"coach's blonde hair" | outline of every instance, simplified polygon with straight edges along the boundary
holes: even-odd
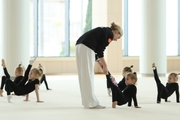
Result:
[[[121,27],[113,22],[112,21],[110,29],[111,28],[113,30],[118,30],[119,33],[122,37],[123,35],[123,31]]]

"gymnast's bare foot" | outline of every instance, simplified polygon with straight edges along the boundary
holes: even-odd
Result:
[[[2,88],[1,90],[0,88],[0,97],[3,97],[3,93],[2,95],[3,91]]]
[[[113,101],[115,102],[112,102],[112,108],[116,108],[116,106],[118,102],[117,101]]]
[[[5,62],[3,58],[2,61],[2,67],[5,68],[6,66],[5,67]]]

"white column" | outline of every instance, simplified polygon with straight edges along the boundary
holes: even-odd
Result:
[[[1,50],[1,58],[4,58],[9,72],[11,76],[14,76],[14,70],[20,62],[21,60],[25,66],[26,67],[29,61],[30,57],[30,29],[29,24],[30,20],[29,2],[31,1],[27,0],[1,0],[1,14],[0,12],[1,17],[2,17],[0,22],[1,26],[1,30],[2,34],[0,34],[1,44],[2,42],[1,46],[3,46]]]
[[[100,27],[98,26],[110,27],[112,22],[114,22],[119,25],[122,26],[122,0],[93,0],[92,3],[93,10],[92,13],[93,16],[92,17],[93,27]],[[123,57],[122,44],[122,39],[116,42],[112,42],[106,49],[104,55],[106,61],[108,66],[109,71],[112,73],[116,73],[121,74],[122,70]],[[102,73],[102,69],[96,63],[95,68],[95,72],[98,73]]]
[[[106,28],[107,24],[107,0],[92,0],[92,28],[103,26],[105,26]],[[99,65],[99,64],[95,62],[95,66],[94,71],[96,73],[102,73],[102,69]],[[106,50],[105,52],[105,56],[104,56],[106,60],[107,55],[106,54]]]
[[[4,52],[3,52],[5,48],[4,44],[5,45],[4,43],[6,41],[4,40],[5,32],[3,28],[4,28],[4,13],[5,15],[4,8],[4,1],[6,0],[0,0],[0,27],[1,25],[0,30],[0,66],[1,64],[1,60],[4,56]],[[0,67],[0,76],[4,75],[3,74],[3,70],[1,66]]]
[[[111,73],[115,73],[122,74],[123,64],[123,53],[122,42],[122,38],[116,41],[111,42],[107,48],[106,50],[107,52],[107,59],[108,69]],[[107,9],[108,10],[107,15],[108,26],[111,26],[111,23],[114,22],[118,25],[122,27],[123,28],[122,24],[123,16],[122,18],[123,14],[123,5],[122,0],[108,0]]]
[[[141,38],[142,36],[140,43],[140,73],[144,76],[149,76],[153,74],[152,71],[152,63],[155,63],[158,68],[158,73],[163,76],[166,74],[167,68],[166,48],[166,0],[141,0],[142,15],[141,19],[142,24],[141,28]]]

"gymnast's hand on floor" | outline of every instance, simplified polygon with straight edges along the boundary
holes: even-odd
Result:
[[[24,101],[29,101],[29,94],[26,94],[25,97],[26,97]]]

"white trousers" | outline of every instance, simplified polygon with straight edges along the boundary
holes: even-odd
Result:
[[[99,103],[95,95],[94,94],[94,69],[95,59],[95,55],[94,51],[82,44],[80,44],[76,46],[76,60],[78,72],[79,83],[80,89],[82,100],[82,105],[86,108],[95,107],[93,106],[99,105]]]

